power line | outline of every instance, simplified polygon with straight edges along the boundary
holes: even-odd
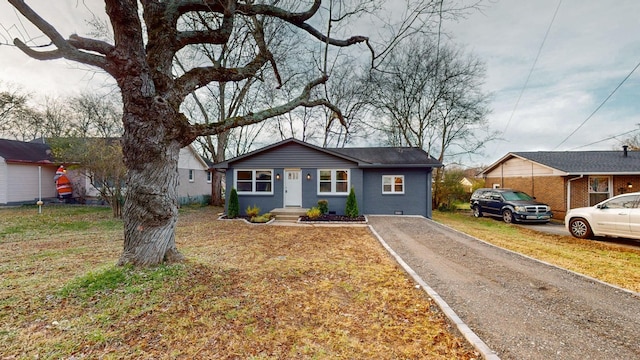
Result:
[[[614,135],[604,139],[584,145],[569,149],[569,151],[576,150],[585,147],[593,145],[609,140],[614,139],[620,136],[627,135],[634,132],[640,131],[640,129],[633,129],[635,130],[628,131],[624,133],[616,135]]]
[[[510,124],[517,109],[522,96],[527,86],[538,60],[544,45],[556,18],[556,16],[562,3],[562,0],[560,0],[545,34],[542,42],[539,48],[536,56],[532,65],[530,69],[527,77],[518,97],[511,114],[505,127],[503,133],[504,134],[507,130]]]
[[[613,95],[635,71],[640,65],[640,61],[631,71],[616,87],[604,100],[578,127],[565,138],[561,143],[556,146],[553,150],[555,150],[563,144],[572,136],[599,110]]]

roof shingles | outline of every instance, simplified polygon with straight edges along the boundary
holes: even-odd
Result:
[[[55,162],[50,148],[47,144],[37,143],[31,143],[4,139],[0,139],[0,157],[4,158],[6,162],[34,163],[49,164]]]
[[[512,152],[513,155],[530,160],[543,165],[571,174],[601,174],[608,173],[612,174],[621,173],[640,173],[640,151],[628,151],[626,157],[623,151],[568,151],[564,152],[542,151],[540,152]]]

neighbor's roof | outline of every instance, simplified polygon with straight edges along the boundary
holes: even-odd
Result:
[[[238,161],[278,147],[293,143],[301,145],[334,156],[357,163],[359,167],[442,167],[441,163],[432,157],[422,149],[405,147],[374,147],[352,148],[323,148],[295,139],[291,138],[282,141],[234,158],[215,164],[213,168],[227,168],[229,163]]]
[[[613,151],[575,151],[555,152],[551,151],[529,152],[513,152],[508,154],[484,170],[483,173],[491,171],[510,158],[515,157],[528,160],[538,164],[564,172],[568,175],[595,174],[640,174],[640,151],[634,151],[628,150],[626,158],[623,150]]]
[[[50,148],[47,144],[17,141],[16,140],[0,139],[0,157],[4,158],[6,162],[21,163],[53,164],[54,160]]]

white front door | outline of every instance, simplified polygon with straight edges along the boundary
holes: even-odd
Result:
[[[284,170],[284,206],[287,207],[302,206],[302,181],[301,170]]]

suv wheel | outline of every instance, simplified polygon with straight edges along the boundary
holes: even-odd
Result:
[[[502,214],[503,221],[506,223],[512,223],[513,221],[513,214],[511,210],[507,209],[505,209]]]
[[[593,236],[593,233],[588,222],[582,218],[575,218],[570,220],[569,225],[569,230],[572,236],[583,239],[587,239]]]
[[[482,217],[483,215],[482,213],[479,205],[475,205],[472,210],[473,210],[473,216],[477,218]]]

